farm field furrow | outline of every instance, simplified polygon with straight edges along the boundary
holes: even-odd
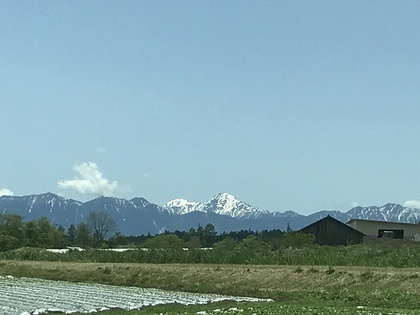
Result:
[[[89,312],[116,308],[128,310],[137,309],[147,306],[176,303],[185,305],[198,304],[203,304],[225,300],[238,301],[271,301],[262,299],[230,296],[226,295],[204,294],[164,291],[163,290],[113,286],[108,285],[84,284],[66,282],[25,278],[8,277],[0,277],[0,315],[8,315],[21,314],[25,312],[31,313],[36,312],[41,313],[50,311],[67,313],[72,312]]]

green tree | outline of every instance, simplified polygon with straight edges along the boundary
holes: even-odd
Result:
[[[9,235],[1,233],[0,234],[0,251],[4,251],[16,249],[20,247],[21,245],[21,243],[16,237]]]
[[[199,223],[199,225],[196,231],[196,235],[199,237],[201,244],[205,243],[205,238],[204,229]]]
[[[125,236],[119,232],[116,232],[108,241],[109,247],[114,247],[122,245],[126,245],[127,244],[127,240]]]
[[[190,249],[202,248],[202,245],[198,236],[194,236],[190,238],[189,241],[185,242],[185,246]]]
[[[90,246],[91,242],[91,234],[89,228],[89,227],[86,223],[82,222],[76,226],[75,235],[75,244],[84,248]]]
[[[60,226],[56,229],[52,223],[45,217],[41,217],[37,220],[33,220],[26,223],[25,225],[27,240],[27,245],[32,247],[51,248],[61,248],[65,245],[66,241],[64,231],[64,227]]]
[[[76,234],[76,226],[75,228],[74,224],[71,224],[68,229],[67,232],[67,238],[69,242],[69,244],[73,244],[75,240]]]
[[[214,243],[216,239],[217,233],[213,224],[209,223],[205,226],[203,233],[203,245],[207,247],[212,246],[213,246]]]
[[[145,241],[142,247],[148,248],[161,249],[182,249],[184,245],[183,241],[180,238],[173,234],[161,234],[156,236]]]
[[[280,239],[280,243],[282,247],[289,248],[289,247],[294,248],[300,248],[309,246],[315,243],[315,235],[311,234],[299,233],[285,233]]]
[[[58,234],[51,222],[45,217],[41,217],[37,220],[38,230],[38,245],[39,247],[48,248],[57,247],[58,245]]]
[[[219,251],[229,250],[233,250],[238,244],[239,243],[232,238],[228,236],[222,240],[214,244],[214,250]]]
[[[62,248],[69,244],[69,242],[67,236],[65,232],[65,228],[63,226],[59,225],[55,231],[55,247],[58,248]]]
[[[16,214],[0,214],[0,232],[1,234],[13,237],[18,241],[11,242],[15,245],[12,247],[18,247],[23,246],[26,242],[26,234],[25,225],[23,221],[22,217]]]
[[[249,236],[242,240],[240,245],[242,249],[256,253],[261,252],[268,250],[268,244],[259,240],[256,235],[249,235]]]
[[[27,222],[25,226],[26,228],[27,241],[27,245],[33,247],[40,247],[39,235],[39,231],[38,224],[36,220],[32,220],[32,221]]]
[[[187,242],[191,240],[192,238],[197,237],[198,237],[198,235],[195,229],[196,228],[191,227],[188,232],[184,233],[186,234],[184,240]]]

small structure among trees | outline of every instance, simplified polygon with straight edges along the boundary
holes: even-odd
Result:
[[[328,215],[325,217],[303,228],[298,232],[309,234],[313,234],[315,237],[315,243],[322,245],[330,245],[334,246],[338,245],[361,244],[365,235],[361,232],[356,230],[344,223]]]

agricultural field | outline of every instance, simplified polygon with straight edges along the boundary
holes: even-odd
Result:
[[[385,268],[356,266],[293,266],[259,265],[161,264],[115,263],[86,263],[35,261],[13,261],[1,260],[0,265],[0,274],[8,285],[0,289],[0,305],[6,308],[8,302],[17,299],[23,303],[30,298],[40,302],[44,301],[42,297],[47,296],[48,303],[52,296],[43,285],[50,281],[36,280],[37,284],[24,294],[22,288],[6,281],[18,281],[15,283],[26,283],[24,277],[58,281],[63,281],[63,287],[52,289],[60,300],[60,292],[68,292],[69,288],[80,288],[69,290],[77,291],[79,295],[61,294],[68,298],[72,296],[68,309],[83,312],[92,307],[107,315],[134,314],[166,315],[181,314],[189,315],[224,314],[252,315],[261,314],[380,314],[420,314],[420,270],[416,268]],[[143,301],[143,308],[139,309],[140,305],[107,303],[117,301],[118,292],[125,292],[130,301],[134,301],[133,292],[145,292],[143,288],[151,288],[169,291],[168,305],[149,306],[157,304],[154,294],[161,291],[152,290],[153,294],[139,299]],[[58,311],[62,305],[30,304],[32,312],[36,309],[54,308]],[[272,302],[237,300],[233,296],[272,299]],[[100,295],[105,287],[112,287],[115,293]],[[189,305],[186,301],[204,301],[210,302],[206,304]],[[210,297],[230,296],[222,302]],[[2,314],[15,314],[10,309]],[[80,308],[73,307],[78,299]],[[164,301],[164,297],[158,297],[157,301]],[[108,285],[101,287],[98,283]],[[191,297],[187,292],[193,293]]]
[[[204,304],[223,301],[250,302],[262,301],[269,302],[273,300],[210,294],[177,292],[133,287],[123,287],[95,284],[86,284],[47,280],[23,278],[8,277],[0,277],[0,315],[7,315],[30,313],[39,313],[60,312],[65,313],[84,312],[88,313],[113,309],[131,310],[151,306],[166,304],[179,304],[183,305]]]

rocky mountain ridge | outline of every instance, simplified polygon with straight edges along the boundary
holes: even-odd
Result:
[[[176,199],[169,202],[162,207],[173,213],[181,215],[195,211],[225,215],[235,218],[246,219],[253,218],[257,218],[270,213],[269,211],[254,207],[247,203],[240,201],[233,196],[227,193],[220,193],[205,203],[194,202],[183,199]]]
[[[228,193],[220,193],[204,203],[194,202],[183,199],[175,199],[161,206],[152,203],[143,198],[128,199],[109,197],[100,197],[84,202],[71,199],[67,199],[52,193],[24,196],[0,196],[0,214],[14,213],[21,215],[26,221],[37,219],[42,216],[46,217],[56,225],[61,225],[66,228],[72,224],[76,225],[84,220],[88,213],[94,211],[104,211],[116,220],[121,233],[126,235],[155,234],[165,231],[186,230],[192,227],[204,226],[208,223],[212,223],[219,232],[245,229],[258,230],[285,229],[288,225],[295,230],[299,229],[327,215],[334,217],[342,222],[346,222],[352,218],[413,223],[420,221],[420,209],[414,209],[391,203],[381,206],[355,207],[346,212],[324,210],[308,215],[302,215],[292,211],[280,212],[270,212],[250,205],[237,199]]]

